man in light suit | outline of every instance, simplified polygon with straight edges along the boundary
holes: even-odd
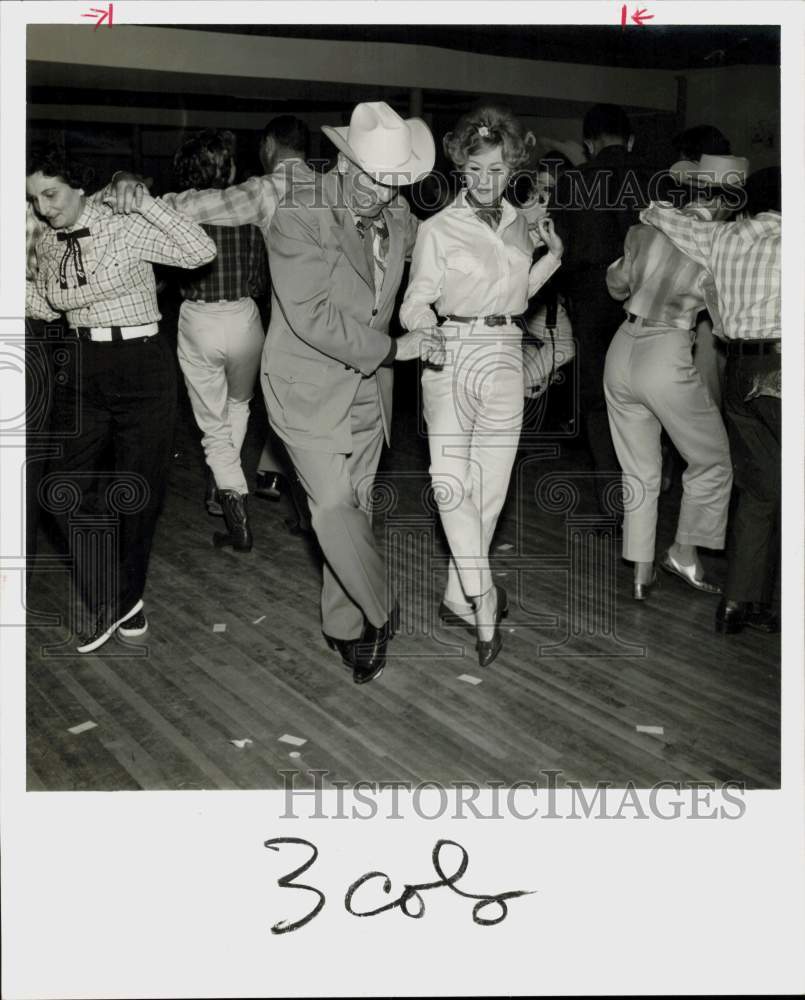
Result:
[[[297,189],[277,206],[268,235],[272,280],[272,313],[263,356],[262,383],[271,426],[284,442],[309,500],[313,527],[325,559],[322,598],[322,622],[325,638],[352,670],[355,682],[364,683],[379,675],[385,663],[386,647],[396,628],[398,609],[387,588],[384,559],[375,546],[368,503],[384,440],[389,441],[394,361],[420,357],[437,364],[443,362],[443,340],[435,330],[414,330],[394,340],[387,333],[406,258],[415,242],[416,220],[397,191],[398,185],[414,183],[432,170],[435,156],[434,141],[426,124],[418,119],[404,120],[383,101],[356,105],[348,128],[322,127],[339,151],[337,166],[311,187]]]

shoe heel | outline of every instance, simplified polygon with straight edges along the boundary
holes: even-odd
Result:
[[[330,636],[324,635],[327,645],[331,650],[338,651],[338,648],[335,639]]]

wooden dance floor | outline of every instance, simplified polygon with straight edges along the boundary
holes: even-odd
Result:
[[[561,782],[651,785],[659,781],[739,781],[754,789],[779,786],[780,638],[757,635],[719,636],[712,630],[716,601],[667,576],[645,605],[631,600],[631,570],[607,530],[595,532],[583,509],[567,510],[573,483],[586,501],[592,488],[586,451],[555,436],[524,443],[493,549],[493,571],[510,596],[503,651],[491,668],[480,670],[469,634],[440,626],[436,614],[446,567],[444,539],[427,504],[427,451],[418,428],[415,366],[398,366],[393,450],[385,452],[378,488],[377,538],[386,547],[390,579],[400,597],[403,629],[390,645],[386,670],[377,681],[359,687],[321,637],[318,607],[320,569],[315,544],[286,530],[289,506],[250,498],[256,544],[248,555],[212,547],[212,534],[223,522],[204,513],[203,466],[196,428],[184,399],[167,499],[158,528],[145,599],[151,630],[139,640],[112,639],[93,656],[73,654],[66,624],[41,624],[40,615],[57,615],[67,623],[67,569],[36,572],[29,597],[28,664],[28,787],[32,790],[256,789],[281,788],[280,770],[327,770],[327,781],[537,781],[541,769],[559,770]],[[661,498],[658,555],[672,540],[679,500],[679,482]],[[247,474],[252,482],[263,429],[258,411],[246,447]],[[723,579],[725,560],[704,556],[709,574]],[[53,554],[46,532],[40,531],[40,554]]]

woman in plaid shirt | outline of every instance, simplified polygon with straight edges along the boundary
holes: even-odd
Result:
[[[38,268],[35,279],[26,283],[26,316],[51,320],[64,313],[78,349],[77,369],[57,388],[52,425],[60,436],[61,454],[41,490],[69,540],[78,585],[91,616],[78,652],[89,653],[100,647],[118,628],[123,636],[141,635],[147,628],[142,599],[151,546],[168,472],[176,407],[175,367],[171,351],[160,335],[153,262],[195,268],[215,257],[216,247],[199,226],[163,205],[144,190],[134,215],[116,215],[111,207],[86,196],[81,171],[67,160],[64,151],[52,146],[28,151],[26,194],[37,215],[48,223],[35,245]],[[103,497],[104,515],[110,514],[107,533],[97,536],[101,524],[87,502],[95,490]],[[99,554],[93,550],[100,536],[106,548]]]
[[[267,258],[261,231],[254,225],[227,227],[204,224],[203,228],[217,245],[217,259],[190,275],[182,290],[184,299],[178,323],[178,356],[197,423],[203,434],[202,443],[214,486],[208,491],[207,508],[209,513],[223,513],[227,528],[227,535],[216,534],[216,544],[232,544],[237,551],[249,551],[253,545],[247,506],[248,489],[240,458],[247,429],[249,410],[265,337],[260,315],[254,300],[265,292],[267,281]],[[207,130],[183,143],[174,157],[174,168],[180,187],[201,190],[226,188],[235,179],[234,134],[224,130]]]

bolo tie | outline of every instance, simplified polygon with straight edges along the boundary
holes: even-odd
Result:
[[[91,236],[89,228],[84,228],[69,232],[57,232],[57,240],[66,243],[65,251],[59,265],[59,281],[61,289],[68,289],[67,274],[67,266],[69,259],[73,260],[79,287],[88,284],[79,240]]]
[[[371,270],[376,263],[382,274],[385,274],[385,257],[382,251],[384,241],[388,240],[389,231],[385,221],[381,219],[376,222],[358,218],[355,223],[357,231],[364,242],[367,259]],[[381,241],[381,253],[375,258],[373,243],[373,234],[372,230],[376,231]],[[371,236],[369,240],[364,239],[367,235]]]

